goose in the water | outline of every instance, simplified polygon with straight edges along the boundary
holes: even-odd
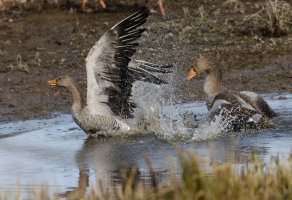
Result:
[[[210,59],[205,58],[201,56],[197,61],[196,65],[190,69],[186,80],[190,80],[198,74],[205,72],[207,76],[204,83],[204,91],[207,96],[207,107],[209,111],[207,119],[211,121],[215,120],[216,116],[221,115],[222,121],[227,122],[226,129],[231,130],[240,130],[243,128],[249,128],[254,127],[267,126],[271,124],[271,119],[277,115],[271,108],[266,101],[254,92],[246,91],[237,91],[231,90],[223,86],[221,82],[222,78],[222,72],[220,68],[220,64]]]
[[[152,74],[152,72],[163,73],[171,72],[171,66],[161,66],[142,61],[135,61],[130,63],[131,57],[135,52],[135,47],[139,46],[136,41],[141,35],[146,28],[138,28],[145,23],[149,14],[149,9],[146,7],[140,11],[126,18],[114,26],[101,37],[90,50],[86,58],[87,84],[87,102],[84,101],[77,85],[69,76],[63,76],[47,82],[52,86],[59,86],[67,88],[73,95],[72,113],[74,121],[90,136],[105,135],[120,132],[122,133],[127,132],[132,128],[125,122],[125,118],[129,118],[135,106],[130,100],[132,85],[135,80],[140,80],[157,84],[162,84],[167,82]]]

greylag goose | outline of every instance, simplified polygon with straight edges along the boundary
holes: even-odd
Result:
[[[222,72],[220,66],[220,64],[210,59],[205,58],[201,56],[197,61],[196,65],[190,69],[186,80],[190,80],[198,74],[205,72],[207,75],[204,84],[204,92],[207,96],[207,107],[209,111],[207,118],[212,122],[220,113],[224,119],[224,121],[228,123],[226,127],[227,130],[233,130],[235,131],[240,130],[243,128],[256,128],[270,124],[272,118],[276,116],[276,114],[271,108],[266,101],[254,92],[246,91],[237,91],[231,90],[223,86],[221,82],[222,78]]]
[[[75,122],[90,136],[105,135],[120,132],[124,133],[131,129],[124,119],[130,117],[135,105],[130,99],[133,81],[140,80],[157,84],[162,84],[166,82],[153,74],[151,72],[166,73],[171,72],[171,66],[161,66],[139,60],[130,63],[131,57],[135,52],[135,47],[139,45],[136,41],[141,35],[146,28],[138,28],[145,23],[150,12],[146,6],[145,8],[137,12],[118,23],[105,33],[95,44],[91,49],[86,57],[87,87],[87,101],[85,104],[77,84],[68,76],[63,76],[47,82],[52,86],[59,86],[67,88],[71,92],[73,96],[72,115]]]
[[[163,5],[162,0],[157,0],[157,4],[159,8],[160,12],[163,15],[161,16],[165,16],[165,9]],[[105,2],[103,1],[105,0],[98,0],[99,5],[103,8],[101,9],[106,9],[107,6]],[[86,11],[86,8],[87,0],[82,0],[82,11]],[[146,5],[150,5],[150,0],[145,0]]]

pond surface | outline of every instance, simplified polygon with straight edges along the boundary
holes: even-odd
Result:
[[[180,123],[187,123],[177,119],[194,112],[199,120],[207,111],[203,102],[195,102],[184,104],[165,106],[162,111],[165,118],[163,127],[165,132],[158,134],[137,134],[129,136],[108,138],[87,139],[87,137],[72,120],[71,115],[57,114],[48,119],[42,119],[5,123],[0,123],[0,188],[5,191],[13,193],[18,182],[22,188],[17,190],[27,195],[39,184],[48,185],[50,189],[62,193],[69,191],[74,192],[80,185],[84,179],[91,183],[101,179],[109,186],[122,180],[123,169],[127,166],[136,166],[139,172],[139,178],[146,183],[150,181],[148,167],[145,161],[145,156],[151,160],[154,170],[158,172],[158,178],[160,182],[164,182],[171,172],[179,175],[176,150],[178,146],[183,149],[191,149],[202,162],[202,169],[207,171],[212,163],[222,163],[229,162],[239,165],[246,162],[252,151],[266,162],[270,162],[270,157],[279,155],[284,161],[292,151],[292,94],[269,94],[263,96],[275,111],[282,114],[275,119],[277,128],[266,129],[245,133],[225,135],[212,131],[207,134],[202,130],[194,128],[182,128]]]

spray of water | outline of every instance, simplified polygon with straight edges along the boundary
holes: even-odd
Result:
[[[227,132],[231,132],[238,128],[241,129],[242,126],[247,125],[255,121],[245,118],[239,117],[238,112],[240,112],[239,107],[221,108],[217,114],[211,118],[207,115],[207,110],[204,102],[197,102],[181,104],[174,104],[171,102],[166,102],[163,97],[168,93],[174,91],[174,87],[170,85],[156,85],[143,82],[138,82],[134,84],[133,94],[133,100],[137,103],[138,107],[135,109],[134,116],[134,120],[132,120],[132,124],[140,129],[150,131],[162,136],[166,139],[173,139],[194,140],[196,141],[213,139],[223,135]]]
[[[143,129],[154,132],[158,135],[170,140],[174,139],[191,140],[204,140],[213,138],[219,136],[222,131],[226,128],[222,122],[222,115],[218,115],[212,122],[203,117],[207,111],[203,102],[198,102],[186,104],[170,104],[162,98],[165,91],[169,91],[171,86],[161,86],[145,84],[144,82],[135,83],[133,97],[139,106],[135,110],[133,124],[140,129]]]
[[[226,132],[231,130],[233,128],[231,127],[233,120],[233,116],[226,117],[230,111],[223,109],[218,113],[220,114],[216,115],[211,119],[209,119],[207,115],[202,119],[200,121],[198,127],[194,131],[192,138],[192,140],[204,140],[213,139],[218,137],[222,135]]]
[[[180,138],[181,139],[191,139],[195,129],[198,127],[198,121],[197,116],[200,115],[206,111],[202,111],[202,102],[199,103],[199,105],[185,104],[174,104],[175,99],[175,95],[174,93],[175,87],[170,84],[168,85],[159,85],[151,84],[143,82],[135,82],[133,86],[132,95],[133,100],[138,106],[134,111],[134,117],[130,123],[139,129],[150,131],[162,136],[166,139]],[[174,95],[170,99],[169,97],[167,103],[164,97],[167,95]],[[171,75],[175,77],[175,74]]]
[[[192,114],[181,110],[175,105],[173,105],[172,101],[173,97],[167,98],[171,100],[166,101],[164,97],[167,95],[170,96],[175,96],[174,93],[175,88],[171,84],[163,85],[157,85],[138,81],[134,83],[132,92],[132,96],[133,100],[138,106],[134,111],[134,119],[130,122],[140,129],[142,129],[154,132],[166,138],[170,138],[178,135],[183,136],[188,132],[188,128],[185,123],[182,119],[190,117],[194,119],[192,116]],[[175,72],[168,76],[168,81],[171,82],[176,72]],[[189,124],[194,121],[189,119]]]

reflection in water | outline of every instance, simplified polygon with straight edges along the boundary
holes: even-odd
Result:
[[[70,199],[83,199],[84,196],[85,198],[87,188],[89,185],[89,171],[85,169],[79,168],[79,174],[78,187],[73,190],[68,191],[64,193],[60,194],[60,197],[64,197]]]
[[[76,155],[75,159],[79,169],[79,176],[78,187],[63,194],[61,196],[79,199],[85,195],[91,179],[96,183],[100,181],[106,185],[104,186],[114,186],[118,183],[124,187],[130,175],[134,179],[132,187],[136,187],[138,182],[144,184],[151,185],[155,188],[158,183],[162,183],[165,178],[162,177],[168,176],[170,166],[167,158],[175,157],[176,152],[174,147],[166,141],[160,139],[154,135],[134,135],[126,137],[100,138],[89,138],[85,141],[81,150]],[[152,165],[151,161],[156,161]]]
[[[79,199],[83,198],[90,186],[100,185],[100,181],[108,188],[113,188],[118,184],[125,187],[127,178],[133,174],[132,168],[136,169],[133,183],[133,187],[137,186],[137,182],[148,185],[152,185],[155,190],[156,184],[163,185],[173,177],[180,172],[179,166],[175,162],[175,167],[168,162],[167,158],[177,158],[176,151],[176,147],[165,140],[160,139],[154,135],[135,135],[135,136],[104,138],[88,138],[84,143],[82,147],[75,155],[75,161],[79,169],[78,185],[75,189],[71,189],[61,196]],[[233,135],[207,141],[179,144],[182,149],[192,150],[200,161],[201,170],[212,177],[210,173],[213,165],[222,164],[227,162],[232,163],[238,169],[245,166],[252,152],[264,159],[269,159],[271,154],[270,149],[263,145],[268,144],[267,140],[263,139],[263,135],[261,133],[253,135],[240,137]],[[152,165],[153,171],[149,170],[149,165]],[[151,173],[155,172],[155,179]],[[150,159],[145,160],[145,155]],[[149,160],[153,163],[147,164]],[[283,150],[287,153],[287,148]],[[271,137],[268,141],[272,142]]]

